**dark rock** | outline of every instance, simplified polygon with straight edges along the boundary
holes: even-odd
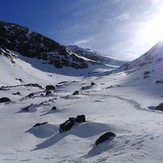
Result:
[[[75,91],[72,95],[78,95],[79,93],[79,91]]]
[[[156,83],[156,84],[163,83],[163,80],[159,81],[161,80],[157,80]]]
[[[23,82],[22,79],[18,78],[14,78],[17,80],[21,82]]]
[[[2,86],[1,88],[0,86],[0,90],[3,91],[10,90],[8,86],[4,87],[6,86]]]
[[[163,103],[161,103],[157,106],[156,106],[155,110],[158,110],[163,111]]]
[[[48,96],[52,95],[52,93],[49,89],[48,91],[47,89],[46,94]]]
[[[64,132],[70,130],[75,123],[74,118],[68,118],[70,119],[64,122],[65,123],[60,124],[60,127],[59,132]]]
[[[94,86],[96,84],[93,82],[91,82],[91,86]]]
[[[26,84],[23,86],[27,86],[30,87],[28,86],[33,87],[37,87],[41,89],[43,89],[43,87],[38,84],[34,83],[28,83],[30,84]]]
[[[57,110],[57,107],[55,106],[53,106],[51,110]]]
[[[10,102],[11,100],[10,99],[6,97],[2,97],[1,99],[0,97],[0,103]]]
[[[60,127],[59,132],[61,133],[65,131],[67,131],[71,129],[74,124],[75,126],[75,122],[86,122],[85,118],[86,120],[85,115],[78,115],[76,118],[72,117],[71,117],[66,121],[64,123],[60,124]]]
[[[75,118],[75,122],[86,122],[86,120],[85,115],[79,115]]]
[[[148,71],[145,71],[144,74],[144,76],[148,75],[152,72]]]
[[[57,88],[55,86],[51,85],[47,85],[46,88],[46,90],[55,90]]]
[[[91,86],[85,86],[80,88],[82,89],[80,90],[86,90],[91,88]]]
[[[14,95],[21,95],[21,93],[19,92],[15,92],[17,93],[11,93]]]
[[[117,135],[111,132],[107,132],[105,133],[98,138],[95,143],[97,145],[103,143],[105,141],[115,137]]]
[[[48,123],[49,122],[44,122],[42,123],[37,123],[32,127],[35,127],[43,125]]]
[[[34,95],[34,93],[31,93],[27,96],[30,98],[32,98]]]

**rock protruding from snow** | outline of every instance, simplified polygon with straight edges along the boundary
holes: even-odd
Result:
[[[47,85],[46,88],[46,90],[55,90],[57,88],[55,86],[51,85]]]
[[[64,122],[65,123],[60,124],[60,128],[59,131],[60,133],[63,132],[70,130],[75,123],[74,118],[69,118],[69,119]]]
[[[96,146],[99,144],[103,143],[104,141],[109,140],[115,137],[117,135],[111,132],[107,132],[105,133],[98,138],[95,143]]]
[[[59,125],[61,126],[60,127],[59,131],[60,133],[70,130],[75,124],[75,122],[81,122],[79,123],[83,122],[87,122],[86,121],[85,115],[78,115],[76,118],[72,117],[71,117],[63,123]]]
[[[41,126],[42,125],[47,124],[47,122],[42,122],[44,123],[36,123],[33,127]]]
[[[74,118],[75,122],[86,122],[86,120],[85,115],[78,115],[75,119]]]
[[[57,110],[57,107],[55,106],[53,106],[51,110]]]
[[[163,103],[161,103],[157,106],[156,106],[155,110],[158,110],[163,111]]]
[[[0,98],[0,103],[10,102],[11,100],[7,97],[4,97]]]
[[[156,84],[163,83],[163,79],[162,80],[158,80],[157,79]]]
[[[78,89],[77,91],[76,91],[71,95],[78,95],[79,93]]]

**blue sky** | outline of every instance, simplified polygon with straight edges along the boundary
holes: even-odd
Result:
[[[163,27],[163,12],[161,11],[163,3],[163,0],[0,0],[1,7],[0,12],[0,20],[3,21],[15,23],[25,26],[44,35],[49,37],[62,44],[69,45],[77,45],[85,48],[89,48],[115,57],[133,59],[141,55],[161,39],[163,35],[162,31]]]

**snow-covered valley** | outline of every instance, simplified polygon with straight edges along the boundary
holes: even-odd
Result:
[[[101,162],[106,163],[111,162],[118,163],[123,162],[130,163],[161,163],[163,159],[162,153],[163,147],[163,134],[162,130],[163,120],[163,113],[154,109],[163,99],[163,83],[156,84],[156,80],[162,80],[162,76],[163,64],[162,60],[156,63],[155,62],[138,69],[131,70],[113,73],[109,75],[100,72],[95,75],[78,75],[68,76],[52,72],[42,71],[34,67],[30,64],[18,58],[13,58],[14,62],[2,55],[0,55],[0,87],[1,85],[0,93],[1,97],[8,97],[12,102],[0,103],[0,142],[1,146],[0,151],[0,162],[10,162],[14,163],[21,162],[37,162],[41,163],[74,162],[82,163],[87,162],[91,163],[96,162]],[[61,133],[58,132],[60,124],[64,122],[70,117],[74,117],[85,114],[86,122],[82,123],[76,123],[71,130]],[[96,147],[95,142],[102,134],[109,131],[117,134],[113,139],[100,144]],[[45,87],[51,84],[57,88],[47,95]],[[46,122],[46,124],[34,127],[35,124]],[[76,70],[76,73],[83,73],[83,70]],[[79,94],[72,95],[76,90]],[[53,105],[58,109],[52,110]],[[23,109],[31,105],[27,110]]]

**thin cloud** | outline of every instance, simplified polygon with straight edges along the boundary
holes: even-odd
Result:
[[[116,18],[117,20],[122,21],[129,20],[130,18],[130,13],[128,12],[126,13],[124,13],[117,17]]]
[[[142,41],[141,36],[138,38],[139,32],[143,26],[150,18],[155,13],[156,9],[153,4],[157,4],[161,2],[157,0],[152,0],[148,1],[148,0],[143,1],[135,0],[136,1],[128,0],[123,1],[121,0],[112,0],[108,1],[102,0],[101,1],[97,0],[91,1],[93,0],[84,0],[75,2],[71,5],[73,6],[68,6],[67,12],[62,16],[67,16],[68,12],[72,13],[70,18],[69,16],[69,21],[65,22],[63,21],[59,26],[63,29],[56,32],[60,42],[67,45],[76,45],[80,46],[84,48],[89,48],[112,56],[121,57],[126,57],[132,59],[137,56],[143,54],[147,48],[144,41]]]
[[[88,38],[80,39],[74,42],[73,44],[75,45],[82,46],[86,46],[86,44],[90,43],[93,39],[93,37]]]

